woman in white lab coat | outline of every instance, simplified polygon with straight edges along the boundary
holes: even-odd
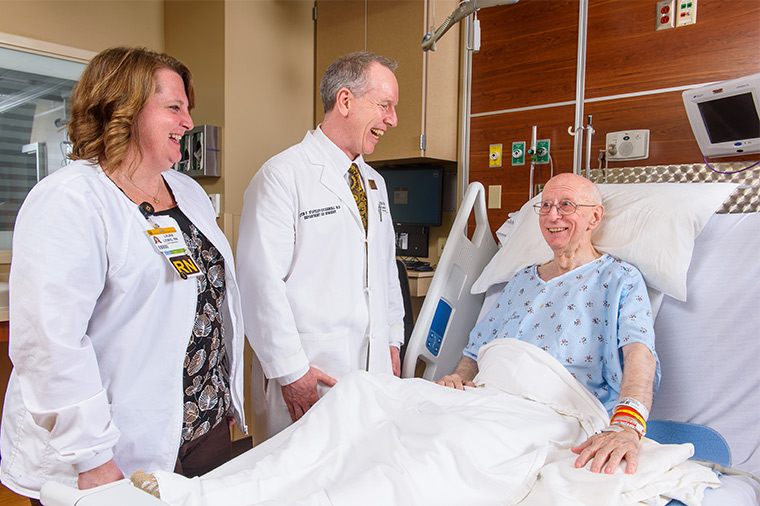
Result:
[[[14,366],[5,400],[0,441],[2,460],[0,475],[4,486],[35,499],[42,484],[50,479],[84,489],[118,480],[140,468],[163,469],[189,475],[200,474],[230,458],[229,422],[233,416],[244,429],[242,385],[243,330],[231,249],[215,220],[215,213],[203,189],[189,177],[168,169],[180,159],[180,138],[193,124],[188,111],[195,105],[191,73],[172,57],[137,48],[114,48],[95,56],[72,93],[70,134],[75,162],[42,180],[32,189],[21,209],[15,226],[10,281],[10,356]]]

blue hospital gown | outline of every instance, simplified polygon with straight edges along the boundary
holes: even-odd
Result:
[[[653,317],[645,283],[639,271],[631,265],[606,254],[601,257],[547,282],[541,280],[534,265],[516,273],[498,297],[486,315],[472,330],[464,355],[476,360],[480,347],[497,338],[514,338],[536,345],[557,359],[577,379],[598,398],[610,413],[618,398],[623,369],[623,357],[621,347],[634,342],[644,343],[650,350],[657,362],[655,390],[660,380],[660,364],[654,349]]]

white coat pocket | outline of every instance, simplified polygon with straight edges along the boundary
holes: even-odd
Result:
[[[346,333],[342,332],[334,333],[299,333],[302,346],[309,360],[310,365],[337,379],[351,371],[356,369],[356,364],[353,364],[350,342]]]

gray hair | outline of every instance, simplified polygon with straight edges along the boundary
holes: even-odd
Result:
[[[377,63],[394,72],[399,63],[369,52],[355,52],[338,59],[329,66],[323,76],[320,86],[320,91],[325,113],[331,111],[335,105],[338,91],[342,88],[348,88],[355,96],[359,97],[369,91],[369,78],[368,71],[372,64]]]

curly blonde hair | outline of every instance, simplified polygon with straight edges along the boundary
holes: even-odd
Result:
[[[184,64],[170,56],[139,47],[118,47],[105,50],[94,57],[88,65],[72,91],[70,106],[71,112],[68,135],[72,145],[71,159],[95,160],[107,172],[111,172],[120,166],[124,160],[132,140],[136,135],[135,123],[138,115],[155,91],[155,72],[163,67],[172,70],[183,79],[189,110],[195,106],[195,98],[191,72]],[[142,154],[137,143],[139,158]]]

